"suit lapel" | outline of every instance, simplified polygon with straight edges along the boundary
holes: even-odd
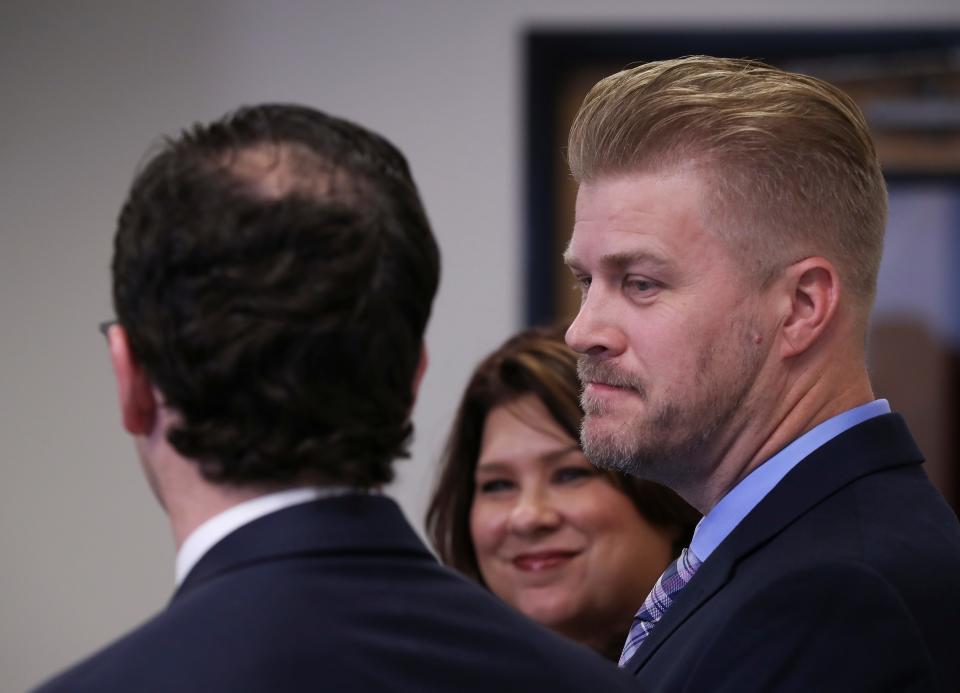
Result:
[[[861,477],[897,466],[922,463],[923,458],[900,414],[886,414],[868,420],[846,431],[813,452],[794,467],[784,478],[742,521],[708,558],[674,602],[626,667],[636,674],[671,634],[728,582],[733,569],[739,561],[757,550],[822,500]]]
[[[212,547],[192,569],[174,595],[174,601],[204,583],[224,573],[258,563],[295,555],[344,553],[395,552],[420,554],[424,559],[433,560],[431,555],[412,529],[395,502],[385,496],[357,494],[318,500],[292,506],[257,519],[237,529]]]

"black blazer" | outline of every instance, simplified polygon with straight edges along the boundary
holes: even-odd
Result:
[[[361,691],[636,691],[636,682],[590,650],[558,637],[516,613],[487,591],[439,565],[416,536],[393,501],[383,496],[346,496],[297,505],[266,516],[238,529],[214,546],[192,570],[166,610],[114,644],[40,688],[42,692],[146,693],[150,692]]]
[[[922,457],[899,414],[889,414],[863,422],[818,449],[796,466],[744,520],[703,564],[625,668],[653,691],[703,691],[741,693],[752,691],[960,691],[960,524],[921,469]]]

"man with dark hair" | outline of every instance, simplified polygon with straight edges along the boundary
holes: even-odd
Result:
[[[922,472],[922,458],[902,418],[873,393],[865,363],[865,342],[881,256],[887,195],[874,144],[860,110],[847,95],[822,81],[752,61],[695,56],[640,65],[603,79],[587,95],[570,132],[570,167],[579,184],[574,230],[565,259],[582,287],[582,305],[566,339],[581,355],[578,370],[584,385],[582,443],[593,462],[666,484],[704,514],[690,544],[638,608],[620,663],[654,691],[958,691],[960,687],[957,628],[946,615],[960,613],[960,529],[956,517]]]
[[[596,656],[529,623],[485,591],[437,565],[392,501],[375,491],[392,477],[392,460],[407,454],[411,410],[426,361],[422,340],[440,274],[438,250],[405,160],[386,140],[353,124],[300,106],[266,105],[244,109],[168,142],[137,177],[120,215],[113,264],[116,322],[105,325],[124,426],[133,437],[148,479],[170,520],[177,548],[177,592],[168,608],[133,632],[43,687],[41,691],[361,691],[622,690],[634,684]]]

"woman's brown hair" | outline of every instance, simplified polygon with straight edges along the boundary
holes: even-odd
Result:
[[[426,525],[428,536],[443,562],[482,584],[470,530],[469,516],[474,494],[474,471],[479,456],[485,422],[489,412],[498,406],[530,394],[537,396],[555,420],[574,440],[578,440],[583,412],[579,405],[580,386],[576,370],[577,356],[563,341],[563,327],[528,329],[512,337],[477,366],[464,393],[442,458],[439,479],[426,514]],[[629,497],[643,517],[654,526],[676,529],[675,555],[688,544],[699,514],[672,491],[656,483],[637,479],[614,471],[606,471],[613,485]]]

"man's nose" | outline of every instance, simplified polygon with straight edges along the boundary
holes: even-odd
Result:
[[[566,332],[565,341],[572,349],[581,354],[600,357],[620,355],[626,347],[626,340],[620,321],[623,316],[617,315],[615,307],[610,299],[602,294],[600,289],[591,287],[584,299],[577,315]]]

